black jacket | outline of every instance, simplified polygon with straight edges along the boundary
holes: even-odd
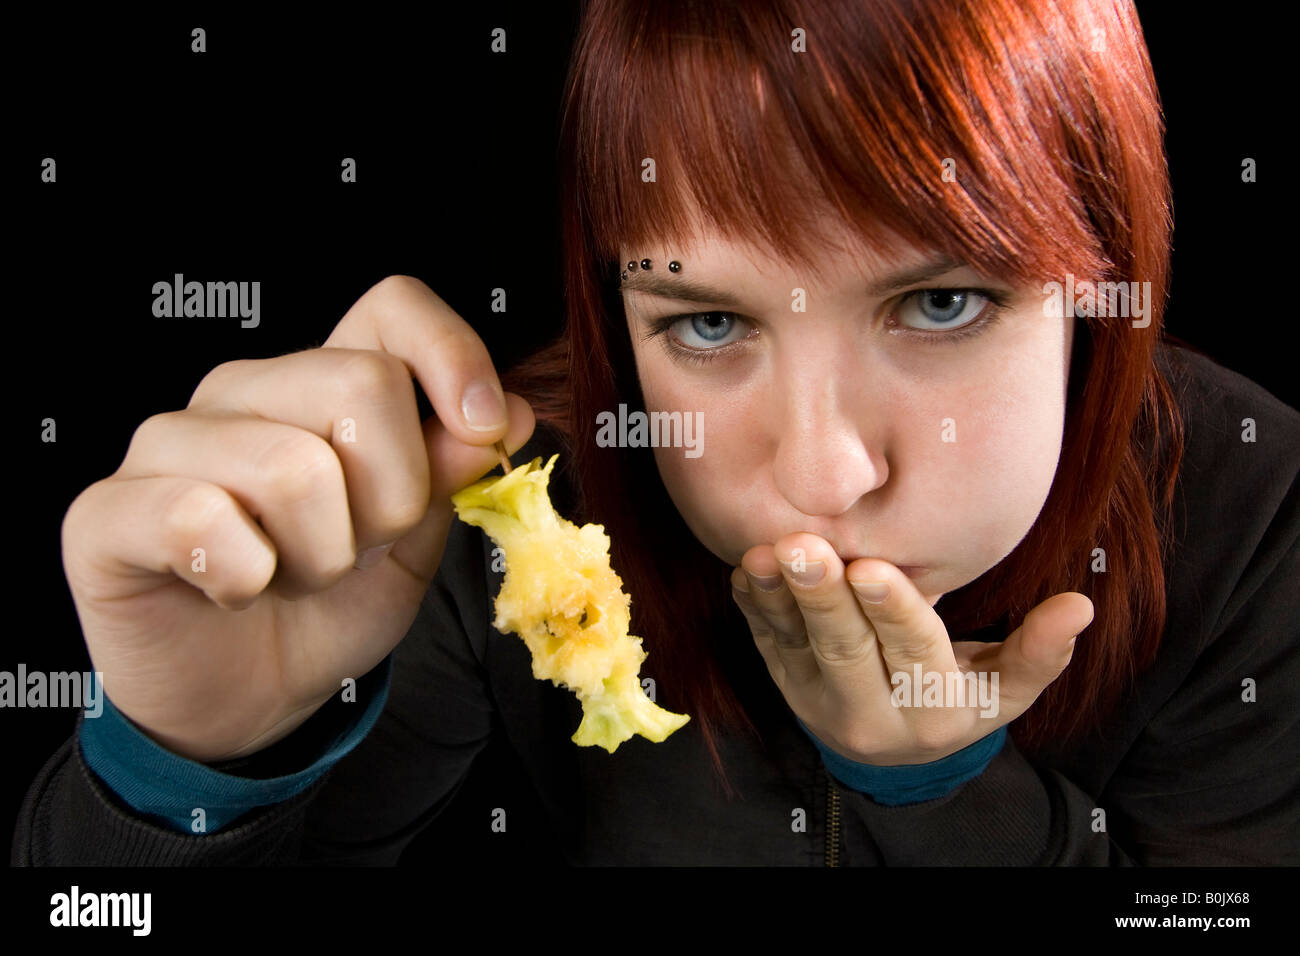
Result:
[[[491,737],[517,754],[568,862],[576,864],[823,865],[830,831],[839,833],[835,853],[841,865],[980,864],[1055,865],[1299,863],[1300,859],[1300,568],[1296,479],[1300,464],[1300,415],[1256,385],[1197,354],[1182,349],[1165,352],[1187,424],[1187,446],[1174,510],[1177,547],[1167,575],[1169,619],[1155,666],[1143,673],[1115,718],[1065,755],[1028,762],[1010,739],[982,774],[942,798],[907,806],[885,807],[832,781],[755,653],[732,681],[763,736],[761,744],[737,736],[721,742],[729,773],[744,798],[727,801],[718,788],[694,721],[658,745],[634,736],[612,755],[569,742],[582,712],[572,693],[532,678],[528,651],[520,639],[491,628],[491,605],[502,576],[491,569],[491,543],[479,530],[454,521],[443,562],[410,632],[394,652],[391,692],[380,721],[358,747],[305,792],[281,804],[257,810],[215,834],[191,835],[167,830],[132,812],[85,764],[75,733],[40,770],[20,813],[11,859],[18,865],[145,864],[395,863],[407,844],[448,804]],[[218,766],[226,772],[262,777],[300,770],[350,716],[331,703],[295,733],[260,755]],[[516,461],[550,453],[546,430],[541,428]],[[494,802],[506,811],[525,795],[502,792]],[[828,828],[831,788],[838,793],[838,824]],[[1256,421],[1256,442],[1241,441],[1245,418]],[[1256,702],[1241,699],[1246,677],[1256,681]],[[1095,829],[1098,808],[1105,811],[1105,831]]]

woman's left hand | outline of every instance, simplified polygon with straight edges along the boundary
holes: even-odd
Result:
[[[794,713],[824,744],[852,761],[880,766],[927,763],[959,751],[1018,717],[1069,664],[1076,635],[1093,620],[1092,601],[1074,591],[1054,595],[1031,610],[1020,627],[1000,643],[953,642],[931,603],[899,568],[875,557],[856,560],[846,568],[824,538],[800,532],[749,550],[732,574],[733,596],[749,623],[755,642],[772,676]],[[889,595],[879,603],[869,602],[849,581],[887,583]],[[801,586],[791,565],[815,572],[820,561],[825,571],[816,583]],[[969,688],[973,673],[982,693],[966,693],[964,701],[950,695],[959,682]],[[776,575],[777,589],[765,592],[752,578]],[[920,706],[937,680],[940,706]],[[924,685],[915,687],[918,664]],[[890,677],[897,674],[898,693]]]

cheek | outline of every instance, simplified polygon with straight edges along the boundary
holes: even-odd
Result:
[[[638,354],[637,363],[642,393],[647,409],[699,413],[697,420],[702,426],[701,455],[688,458],[681,448],[657,447],[652,450],[663,485],[686,525],[706,549],[730,564],[738,564],[745,550],[753,544],[755,501],[770,504],[770,484],[763,481],[765,463],[770,470],[770,458],[763,452],[766,437],[754,415],[752,397],[743,389],[729,395],[712,394],[704,401],[699,385],[652,346]]]
[[[1025,360],[992,372],[979,383],[947,397],[946,403],[928,402],[921,418],[912,419],[912,434],[924,437],[899,455],[911,457],[917,471],[915,487],[900,495],[911,503],[910,517],[941,550],[959,567],[961,580],[947,582],[947,591],[974,580],[1009,554],[1034,525],[1051,488],[1059,459],[1064,419],[1064,369],[1058,362]]]
[[[653,452],[658,470],[666,490],[688,526],[710,550],[727,560],[719,546],[721,542],[736,538],[743,524],[738,522],[739,504],[753,495],[745,477],[758,474],[761,463],[758,456],[753,416],[745,414],[745,402],[701,402],[699,391],[674,382],[670,373],[657,381],[641,380],[647,409],[677,411],[697,416],[699,455],[690,458],[681,447],[654,447]]]

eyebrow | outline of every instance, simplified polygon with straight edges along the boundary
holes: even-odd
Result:
[[[623,282],[622,291],[633,291],[664,298],[694,302],[698,304],[717,304],[737,309],[742,307],[741,301],[731,293],[690,279],[672,279],[641,272],[630,276]]]
[[[741,300],[732,293],[694,280],[638,272],[623,282],[622,291],[632,291],[659,297],[702,304],[715,304],[737,309],[743,307]],[[871,297],[883,297],[895,291],[936,277],[963,267],[965,263],[948,256],[940,256],[916,266],[892,272],[869,284],[864,291]]]

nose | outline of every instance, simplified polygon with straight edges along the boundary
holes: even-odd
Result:
[[[836,517],[851,509],[862,496],[882,486],[889,474],[881,443],[881,423],[854,400],[855,387],[844,387],[844,374],[832,365],[823,365],[820,371],[788,376],[786,387],[774,391],[781,410],[777,416],[781,430],[773,467],[776,487],[787,501],[800,512],[811,517]]]

